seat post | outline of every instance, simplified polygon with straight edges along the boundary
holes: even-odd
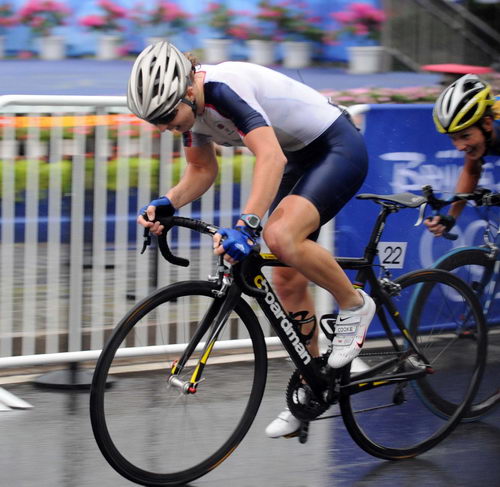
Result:
[[[365,248],[364,257],[368,262],[370,264],[372,264],[375,258],[378,253],[377,247],[382,235],[385,225],[386,220],[389,214],[397,212],[399,209],[397,206],[384,203],[381,202],[381,209],[378,215],[373,228],[369,241]]]

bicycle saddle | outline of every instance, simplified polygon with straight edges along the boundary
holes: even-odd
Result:
[[[418,207],[427,202],[426,198],[409,192],[402,193],[385,195],[365,193],[357,195],[356,196],[357,199],[368,199],[373,200],[379,203],[383,201],[394,203],[400,205],[404,207],[414,208]]]

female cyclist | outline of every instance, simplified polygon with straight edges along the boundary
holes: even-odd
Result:
[[[374,301],[362,291],[357,292],[331,254],[316,242],[320,227],[334,217],[359,189],[367,174],[367,156],[363,138],[342,111],[313,89],[268,68],[244,62],[228,62],[200,67],[169,42],[161,42],[143,49],[133,65],[128,87],[128,106],[135,115],[157,126],[160,131],[170,130],[183,134],[187,167],[180,181],[163,196],[150,202],[139,213],[138,222],[158,236],[164,228],[154,218],[158,212],[169,215],[204,194],[215,181],[218,169],[214,144],[248,147],[255,156],[255,166],[250,195],[234,228],[223,228],[214,238],[214,252],[232,263],[245,259],[260,236],[262,219],[268,210],[270,215],[262,234],[270,250],[290,267],[274,269],[273,281],[284,306],[293,314],[298,312],[299,322],[306,322],[302,333],[311,335],[309,350],[312,355],[318,355],[317,334],[312,298],[307,286],[309,280],[331,292],[338,304],[342,329],[333,339],[333,351],[327,361],[332,368],[342,367],[358,355],[375,310]],[[285,410],[265,431],[271,437],[291,435],[299,429],[300,421]]]
[[[483,157],[487,155],[500,155],[500,120],[495,120],[495,113],[493,106],[496,101],[491,92],[491,86],[475,75],[467,74],[457,80],[446,88],[439,96],[434,106],[433,117],[437,130],[441,133],[448,134],[453,144],[457,150],[464,152],[464,164],[456,185],[456,192],[471,192],[476,188],[480,178],[484,161]],[[436,236],[440,236],[446,231],[450,230],[463,209],[465,202],[460,202],[452,204],[448,215],[439,215],[425,221],[426,226]]]

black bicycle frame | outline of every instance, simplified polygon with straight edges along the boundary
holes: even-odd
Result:
[[[317,397],[321,398],[331,379],[321,372],[320,366],[309,353],[304,340],[288,313],[283,307],[268,281],[262,273],[262,267],[285,266],[273,255],[254,252],[244,261],[233,266],[233,282],[226,291],[225,296],[217,298],[207,312],[181,359],[172,367],[172,374],[178,374],[206,331],[211,327],[210,335],[207,340],[199,364],[189,382],[194,393],[199,381],[206,361],[229,315],[243,292],[255,298],[301,375],[311,388]],[[408,371],[377,377],[373,376],[395,365],[405,353],[415,353],[424,364],[428,363],[406,328],[395,305],[378,280],[372,267],[377,253],[377,249],[388,215],[399,210],[398,206],[381,202],[381,208],[363,257],[359,258],[337,258],[338,265],[347,270],[358,270],[355,280],[358,287],[364,287],[366,283],[370,284],[372,296],[377,304],[377,314],[388,338],[391,342],[397,354],[396,358],[391,358],[374,367],[351,376],[351,382],[342,388],[343,392],[353,394],[363,390],[425,376],[430,369]],[[166,228],[177,225],[193,229],[202,233],[214,234],[217,228],[199,221],[178,217],[172,217],[163,223]],[[165,238],[159,240],[161,252],[168,261],[181,265],[188,265],[189,261],[171,255]],[[399,346],[383,309],[388,311],[407,344],[406,351]]]

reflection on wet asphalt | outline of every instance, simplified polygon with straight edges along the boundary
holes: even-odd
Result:
[[[292,368],[290,362],[279,359],[270,362],[269,376],[263,403],[253,426],[245,439],[229,459],[208,475],[192,483],[192,487],[212,486],[251,487],[265,485],[276,487],[287,487],[418,486],[500,486],[500,409],[481,422],[461,425],[448,439],[430,451],[413,460],[393,462],[376,459],[363,452],[351,439],[345,429],[341,419],[318,421],[311,425],[309,440],[304,446],[295,439],[270,440],[263,433],[266,426],[284,406],[284,391]],[[6,385],[7,390],[30,402],[34,409],[0,412],[0,486],[114,487],[134,485],[120,476],[105,462],[96,445],[91,430],[88,411],[88,393],[39,389],[30,384]],[[145,380],[143,387],[137,386],[136,394],[150,394]],[[228,381],[232,378],[228,369]],[[127,429],[125,420],[122,428]]]

